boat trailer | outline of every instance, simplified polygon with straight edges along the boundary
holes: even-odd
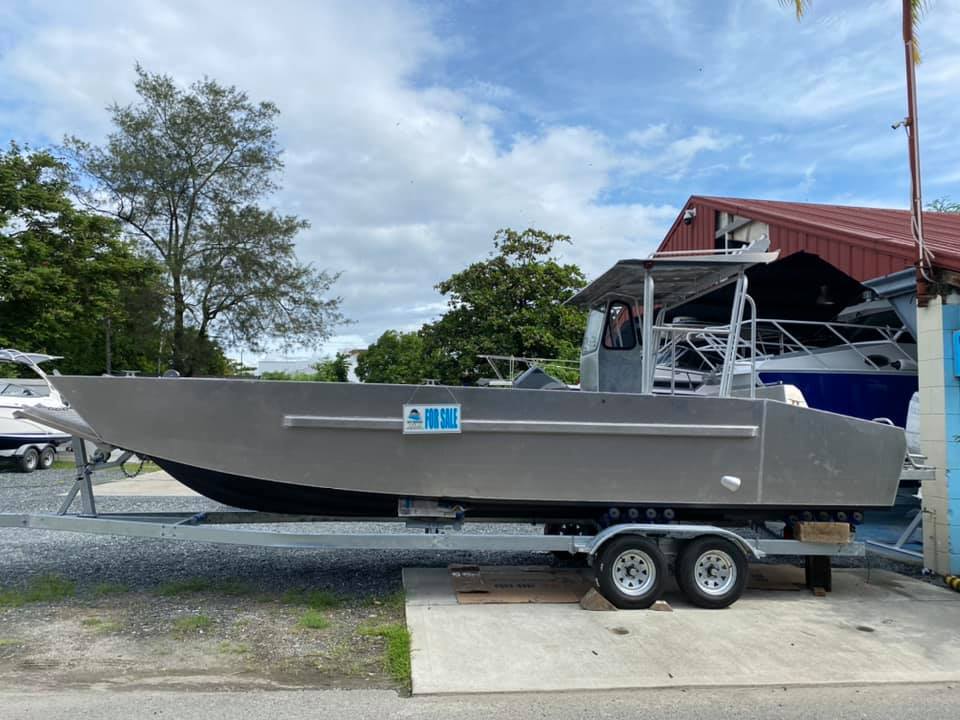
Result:
[[[122,466],[134,456],[126,450],[112,459],[99,451],[90,456],[81,437],[74,441],[76,472],[74,484],[56,513],[0,513],[0,526],[30,529],[260,547],[323,550],[550,552],[568,555],[594,566],[601,592],[618,607],[637,608],[650,606],[660,596],[670,563],[686,596],[701,607],[722,608],[737,600],[746,585],[748,561],[781,556],[805,557],[807,586],[829,590],[831,585],[831,557],[863,557],[863,542],[815,542],[769,537],[752,537],[741,530],[697,523],[627,523],[612,525],[593,534],[565,535],[561,534],[471,533],[461,528],[472,523],[517,523],[516,519],[474,518],[467,521],[438,517],[398,518],[351,518],[350,521],[405,521],[409,532],[345,534],[261,530],[255,526],[344,521],[342,517],[279,514],[241,510],[200,512],[98,513],[92,479],[95,472]],[[79,512],[69,511],[79,497]]]

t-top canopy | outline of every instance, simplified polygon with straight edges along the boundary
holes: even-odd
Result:
[[[26,364],[38,364],[48,362],[53,360],[62,359],[62,356],[56,356],[38,353],[28,353],[19,351],[11,348],[12,349],[0,349],[0,362]]]
[[[566,302],[570,304],[587,308],[595,307],[615,298],[643,298],[645,277],[649,274],[654,279],[654,304],[662,308],[670,308],[690,301],[734,281],[740,273],[753,266],[771,262],[778,257],[779,252],[754,252],[754,253],[657,256],[646,259],[623,259]]]

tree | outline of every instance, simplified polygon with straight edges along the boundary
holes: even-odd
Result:
[[[318,380],[326,382],[348,382],[349,368],[346,354],[338,352],[333,359],[327,359],[320,362],[314,366]]]
[[[922,227],[923,223],[922,185],[920,173],[920,158],[917,105],[915,66],[921,62],[921,56],[918,35],[918,30],[921,19],[928,6],[927,0],[902,0],[902,34],[904,43],[906,75],[907,114],[903,120],[893,125],[894,128],[903,127],[906,132],[908,143],[908,153],[911,182],[910,222],[911,231],[918,254],[917,268],[920,275],[928,282],[932,280],[931,273],[933,256],[925,246]],[[779,0],[781,6],[789,6],[794,8],[797,20],[801,20],[806,10],[811,5],[811,0]]]
[[[260,207],[259,202],[276,190],[275,176],[283,167],[275,136],[278,108],[270,102],[253,103],[244,92],[206,78],[181,90],[169,76],[150,73],[136,65],[138,102],[124,107],[114,103],[109,109],[114,129],[102,148],[73,137],[65,140],[65,150],[83,179],[78,196],[91,208],[122,221],[125,228],[159,258],[167,274],[172,320],[172,365],[185,376],[204,371],[214,334],[220,343],[260,349],[271,338],[281,347],[313,344],[327,337],[333,324],[341,321],[338,298],[325,297],[338,276],[298,261],[293,243],[297,233],[307,227],[307,221]]]
[[[138,253],[135,245],[121,238],[117,221],[76,208],[68,197],[70,185],[67,168],[47,152],[30,152],[13,144],[0,155],[0,346],[65,356],[58,366],[64,372],[97,373],[106,370],[105,330],[109,321],[113,367],[146,371],[156,368],[161,329],[162,272],[155,261]]]
[[[929,203],[926,208],[928,211],[944,213],[960,213],[960,202],[955,202],[950,200],[949,197],[945,197],[936,199]]]
[[[422,334],[418,332],[400,332],[393,330],[387,330],[358,357],[356,375],[362,382],[404,384],[419,384],[425,379],[438,377],[436,359],[428,356]]]
[[[346,355],[338,352],[334,358],[325,358],[313,366],[314,373],[301,372],[267,371],[261,374],[261,379],[266,380],[336,382],[348,382],[349,367]]]
[[[435,323],[426,326],[422,329],[426,354],[438,358],[437,372],[443,383],[454,384],[474,382],[486,372],[485,363],[477,354],[493,354],[568,359],[577,358],[586,317],[580,310],[563,303],[585,284],[585,276],[576,265],[559,263],[551,254],[556,244],[571,242],[566,235],[552,235],[540,230],[528,229],[521,232],[503,228],[494,235],[494,249],[487,260],[475,263],[435,286],[443,294],[449,296],[447,312]]]

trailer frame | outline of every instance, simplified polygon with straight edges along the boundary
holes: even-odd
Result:
[[[519,524],[517,519],[473,518],[466,520],[461,516],[352,518],[281,514],[241,510],[194,512],[100,513],[97,509],[92,475],[105,469],[121,467],[134,455],[128,451],[105,452],[100,448],[91,455],[83,438],[75,437],[73,443],[76,471],[74,482],[56,513],[0,513],[0,527],[274,548],[325,550],[540,552],[567,553],[594,566],[610,543],[632,538],[635,543],[651,542],[664,559],[675,560],[685,544],[698,538],[734,544],[746,561],[781,556],[805,557],[807,586],[831,589],[831,557],[863,557],[866,551],[863,542],[821,543],[766,537],[749,537],[735,529],[700,523],[626,523],[611,525],[594,534],[568,534],[470,533],[463,530],[464,525],[483,523]],[[401,522],[420,532],[388,533],[306,533],[253,529],[248,526],[348,521]],[[79,513],[69,511],[79,497]]]

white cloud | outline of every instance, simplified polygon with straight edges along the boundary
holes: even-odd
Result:
[[[587,49],[593,81],[578,85],[553,71],[554,56],[568,46],[545,33],[488,72],[480,39],[451,35],[450,7],[402,2],[243,3],[232,0],[104,0],[98,3],[37,2],[0,3],[0,125],[23,139],[58,141],[66,131],[97,141],[109,130],[106,104],[133,100],[133,62],[186,83],[207,75],[279,104],[286,170],[275,204],[310,220],[312,226],[299,240],[300,255],[323,267],[345,272],[336,289],[355,324],[338,330],[337,344],[371,340],[387,328],[410,329],[444,310],[434,284],[487,253],[496,228],[534,226],[571,235],[575,244],[561,252],[593,275],[620,257],[645,255],[658,243],[686,195],[698,193],[831,201],[835,197],[898,197],[906,166],[903,136],[888,129],[904,113],[902,51],[899,41],[899,0],[815,4],[801,24],[774,0],[734,0],[706,8],[700,1],[613,5],[566,22],[580,25],[605,12],[644,55],[637,59],[610,37]],[[920,28],[925,60],[919,71],[923,167],[940,195],[955,181],[958,66],[954,39],[960,35],[960,3],[934,3]],[[524,84],[513,71],[520,63],[536,68]],[[454,60],[480,57],[466,72]]]
[[[647,147],[666,139],[668,132],[666,123],[661,123],[652,125],[643,130],[635,130],[628,133],[627,138],[628,141],[640,147]]]
[[[108,130],[107,103],[132,101],[133,61],[187,83],[205,74],[245,89],[253,99],[272,99],[281,107],[280,135],[287,152],[283,189],[274,200],[282,209],[308,218],[312,226],[299,240],[300,255],[322,267],[345,271],[334,290],[343,297],[345,314],[357,321],[338,344],[370,341],[386,328],[411,328],[443,311],[433,286],[450,273],[487,254],[496,228],[533,226],[574,236],[575,246],[562,251],[593,274],[620,255],[642,255],[654,248],[673,209],[641,204],[602,205],[597,199],[627,163],[602,133],[583,127],[555,126],[510,138],[505,147],[495,140],[496,103],[510,96],[512,90],[477,80],[463,89],[418,86],[412,78],[420,69],[442,59],[450,48],[431,30],[429,17],[405,3],[322,3],[242,7],[228,1],[196,4],[144,1],[103,3],[93,9],[65,5],[44,15],[20,16],[17,42],[0,61],[0,83],[22,97],[33,97],[33,130],[55,141],[67,131],[98,140]],[[688,138],[670,150],[671,163],[681,169],[703,148]]]

